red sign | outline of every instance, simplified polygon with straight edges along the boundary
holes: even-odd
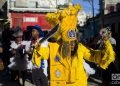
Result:
[[[26,31],[27,26],[38,25],[40,25],[43,31],[44,30],[50,30],[51,28],[51,26],[47,21],[45,17],[46,14],[36,13],[11,13],[11,19],[12,19],[11,23],[12,27],[18,26],[22,28],[24,32],[25,29]]]

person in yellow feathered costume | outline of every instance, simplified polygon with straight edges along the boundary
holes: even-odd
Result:
[[[46,17],[49,22],[52,26],[56,26],[54,25],[59,24],[59,29],[57,33],[53,36],[56,40],[56,42],[49,42],[49,47],[45,48],[44,47],[36,48],[40,56],[41,55],[43,57],[49,57],[50,59],[50,86],[87,86],[87,75],[84,69],[83,63],[84,59],[95,63],[101,67],[101,68],[106,69],[110,63],[114,61],[115,57],[115,54],[109,40],[104,38],[104,43],[105,49],[103,50],[94,50],[86,47],[82,44],[77,42],[76,32],[77,18],[78,11],[81,10],[81,6],[79,5],[73,5],[75,6],[70,6],[67,8],[63,10],[61,10],[55,13],[48,13]]]

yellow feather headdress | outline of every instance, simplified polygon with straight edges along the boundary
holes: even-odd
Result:
[[[49,23],[53,26],[55,26],[57,24],[61,25],[59,26],[59,30],[54,36],[58,41],[61,37],[63,41],[69,41],[76,40],[76,30],[77,22],[77,18],[78,12],[83,8],[79,5],[75,5],[73,6],[68,6],[70,7],[63,9],[65,10],[59,10],[55,13],[48,13],[46,17]]]

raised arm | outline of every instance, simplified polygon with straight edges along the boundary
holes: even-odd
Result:
[[[39,56],[37,57],[41,56],[43,60],[44,59],[48,59],[49,55],[49,51],[48,42],[46,41],[44,42],[40,45],[35,46],[34,52],[32,53],[37,53],[35,54]]]
[[[85,51],[82,51],[83,53],[84,60],[85,59],[89,61],[93,62],[100,66],[101,68],[106,69],[110,63],[114,61],[115,59],[115,53],[109,40],[106,40],[104,43],[105,48],[102,50],[97,50],[89,49],[82,45],[80,45],[83,49]]]

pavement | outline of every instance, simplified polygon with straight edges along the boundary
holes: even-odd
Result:
[[[102,86],[102,80],[94,77],[89,77],[88,82],[88,86]]]
[[[10,74],[5,72],[0,72],[0,86],[22,86],[20,84],[15,81],[11,81],[10,78]],[[25,84],[25,86],[34,86],[31,82],[31,80],[30,79],[26,79]],[[20,83],[22,83],[22,79],[20,79]],[[30,77],[29,74],[28,77]]]
[[[0,86],[21,86],[15,81],[11,81],[10,78],[10,74],[5,72],[0,72]],[[101,80],[91,77],[88,79],[88,86],[103,86],[101,85],[102,81]],[[25,82],[25,86],[34,86],[31,81],[31,75],[29,74],[26,76],[28,77]],[[20,83],[22,83],[22,81],[20,78]]]

